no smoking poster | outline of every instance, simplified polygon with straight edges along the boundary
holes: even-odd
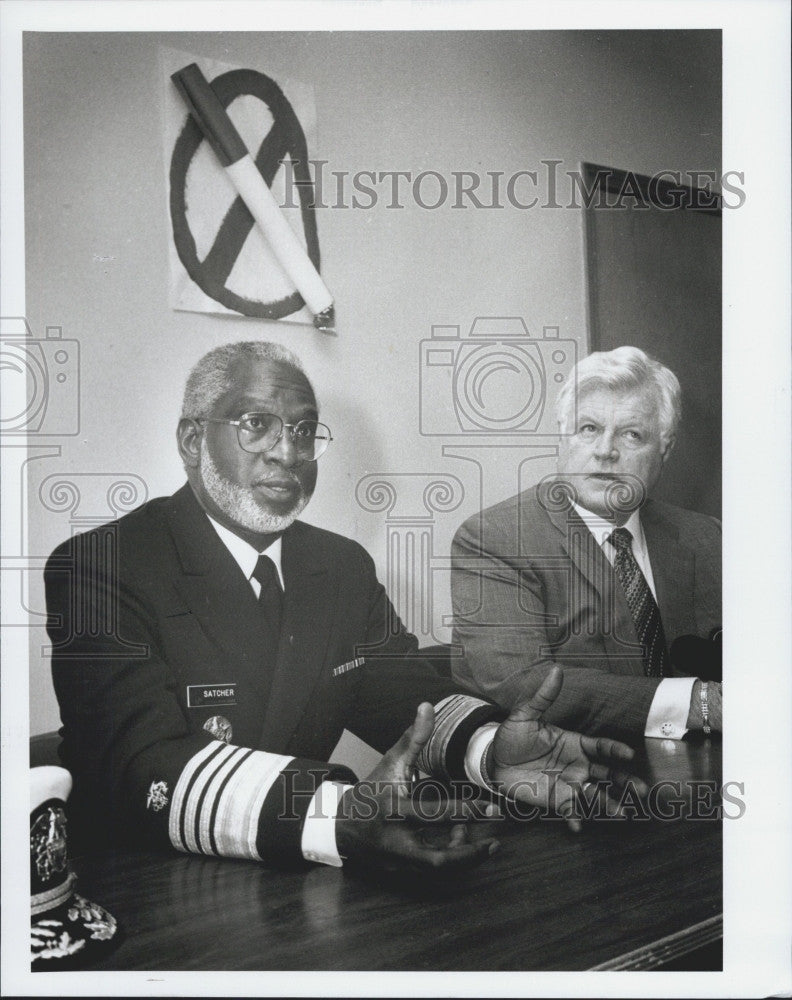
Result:
[[[320,267],[318,233],[310,183],[309,158],[316,158],[316,115],[313,86],[296,80],[276,80],[260,71],[195,56],[191,53],[163,47],[160,54],[161,84],[163,95],[163,155],[169,240],[169,305],[175,310],[230,315],[312,324],[313,318],[258,227],[188,111],[170,76],[191,63],[197,63],[221,100],[293,231],[301,242],[317,271]]]

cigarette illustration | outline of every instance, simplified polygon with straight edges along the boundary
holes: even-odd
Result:
[[[267,240],[273,252],[314,315],[314,325],[320,330],[334,329],[334,308],[332,296],[279,207],[233,123],[197,64],[193,63],[174,73],[172,79],[205,137],[212,147],[226,173]]]

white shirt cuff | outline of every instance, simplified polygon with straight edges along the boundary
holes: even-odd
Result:
[[[495,733],[499,726],[498,722],[490,722],[477,729],[469,740],[464,761],[465,770],[468,778],[481,788],[487,790],[492,790],[484,779],[481,772],[481,762],[494,738]]]
[[[343,862],[337,848],[335,833],[336,818],[342,795],[353,786],[339,782],[324,781],[320,784],[309,805],[302,833],[301,846],[302,856],[308,860],[341,868]]]
[[[663,679],[659,684],[649,710],[644,736],[680,740],[687,731],[687,723],[693,686],[696,681],[695,677]]]

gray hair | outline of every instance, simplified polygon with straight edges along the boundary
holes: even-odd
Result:
[[[304,375],[309,382],[299,358],[287,348],[274,342],[260,341],[242,341],[219,346],[206,353],[196,364],[190,373],[185,388],[182,406],[181,418],[199,418],[209,416],[214,405],[233,385],[232,369],[238,362],[271,361],[288,365]]]
[[[572,370],[557,398],[556,411],[558,422],[563,432],[569,433],[569,423],[574,413],[576,401],[589,389],[604,388],[614,391],[634,391],[648,386],[654,389],[657,395],[661,435],[668,440],[675,435],[681,416],[681,391],[679,381],[672,371],[637,347],[623,346],[607,352],[595,352],[580,361]]]

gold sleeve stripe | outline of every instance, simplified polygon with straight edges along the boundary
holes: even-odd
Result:
[[[444,781],[465,776],[464,758],[468,740],[478,726],[488,721],[495,711],[491,704],[469,695],[455,694],[442,699],[435,707],[435,724],[431,737],[421,752],[417,764],[420,769]]]
[[[282,771],[294,758],[289,756],[271,754],[260,751],[252,751],[250,756],[237,771],[224,790],[220,799],[214,831],[217,847],[217,853],[223,856],[243,857],[261,860],[256,845],[260,815],[266,798]]]
[[[295,758],[212,742],[192,757],[182,771],[173,794],[169,822],[169,835],[172,845],[181,851],[262,860],[256,848],[259,817],[266,798],[281,772]]]

